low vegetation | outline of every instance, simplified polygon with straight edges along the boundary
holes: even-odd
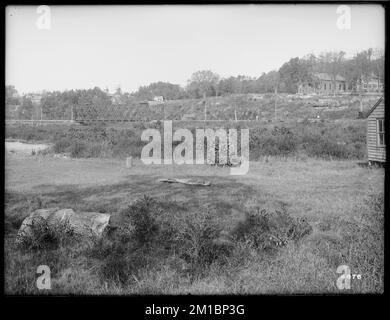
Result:
[[[383,274],[384,270],[383,251],[383,195],[370,195],[364,203],[356,207],[358,219],[347,219],[329,216],[314,219],[310,217],[292,217],[284,206],[277,210],[262,209],[258,206],[246,210],[244,217],[233,228],[227,228],[224,217],[208,210],[187,210],[177,203],[163,198],[142,197],[130,203],[123,202],[103,237],[84,241],[75,241],[65,226],[49,225],[40,220],[33,229],[33,240],[16,245],[14,241],[16,236],[16,215],[21,220],[26,214],[25,208],[31,207],[29,211],[46,204],[39,200],[8,193],[6,200],[6,233],[5,270],[5,292],[15,294],[43,294],[35,287],[36,267],[42,263],[51,267],[52,287],[50,294],[66,293],[83,294],[151,294],[194,293],[273,293],[339,292],[334,283],[338,276],[335,270],[340,264],[347,264],[353,272],[362,274],[362,280],[353,280],[352,292],[383,292]]]
[[[259,126],[251,124],[250,131],[250,160],[257,160],[264,156],[297,157],[310,157],[328,160],[337,159],[364,159],[366,152],[365,124],[361,121],[348,122],[344,127],[334,123],[319,122],[313,123],[307,122],[280,125],[266,124]],[[49,152],[60,154],[64,153],[75,158],[124,158],[130,155],[134,157],[140,157],[141,151],[146,142],[141,141],[142,130],[148,127],[156,128],[163,131],[161,123],[149,124],[130,124],[125,128],[104,125],[88,126],[46,126],[34,127],[26,125],[19,125],[7,127],[6,138],[18,139],[30,141],[45,141],[51,143],[52,147]],[[232,128],[228,123],[217,125],[213,124],[214,128]],[[248,127],[238,124],[232,126],[239,129]],[[195,131],[195,125],[190,126],[186,125],[190,130]],[[180,128],[180,123],[174,125]]]

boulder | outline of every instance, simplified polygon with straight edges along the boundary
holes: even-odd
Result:
[[[103,232],[109,223],[110,218],[110,214],[106,214],[93,212],[81,212],[77,213],[70,209],[49,208],[47,209],[40,209],[33,212],[27,217],[23,221],[17,236],[18,241],[26,237],[32,236],[32,224],[39,219],[45,219],[49,226],[55,226],[56,224],[67,223],[67,226],[76,234],[87,237],[94,236],[101,236]]]

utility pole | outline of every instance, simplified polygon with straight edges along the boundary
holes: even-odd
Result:
[[[206,98],[206,94],[204,91],[203,95],[204,111],[204,120],[206,123],[207,117],[207,109]]]
[[[277,119],[277,89],[278,85],[277,83],[275,87],[274,102],[274,118],[276,122]]]

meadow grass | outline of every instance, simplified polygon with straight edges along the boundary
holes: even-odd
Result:
[[[362,168],[350,161],[334,161],[283,159],[272,157],[251,164],[248,176],[229,177],[227,168],[178,166],[163,169],[159,166],[142,166],[138,163],[131,170],[119,170],[124,166],[112,161],[58,159],[54,161],[44,158],[19,159],[15,156],[11,156],[14,161],[6,161],[5,221],[6,225],[5,262],[5,289],[8,294],[195,294],[343,293],[336,286],[337,266],[346,263],[354,273],[362,274],[362,280],[353,280],[350,293],[383,293],[384,262],[383,225],[383,168]],[[21,248],[14,245],[15,234],[22,220],[33,210],[50,207],[72,208],[77,211],[95,211],[111,213],[112,229],[99,240],[73,243],[61,242],[54,246],[44,246],[40,249]],[[196,187],[176,184],[160,185],[157,178],[183,176],[211,180],[211,187]],[[52,290],[48,292],[39,291],[35,285],[36,267],[41,264],[49,265],[52,270]],[[39,176],[47,176],[39,180],[22,181],[28,174],[22,167]],[[47,184],[56,177],[57,185]],[[58,171],[67,173],[58,176]]]

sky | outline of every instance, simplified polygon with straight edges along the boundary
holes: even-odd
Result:
[[[7,6],[6,11],[6,84],[15,86],[19,93],[59,90],[86,89],[97,86],[103,89],[108,88],[112,93],[119,85],[125,93],[136,91],[140,86],[159,81],[163,81],[185,86],[192,73],[200,70],[211,70],[223,77],[242,75],[258,77],[263,73],[278,69],[290,59],[312,53],[317,55],[325,51],[345,51],[349,57],[368,48],[384,48],[385,35],[384,10],[380,5],[350,5],[350,29],[339,29],[337,22],[341,14],[336,12],[339,4],[331,5],[197,5],[175,6],[167,5],[145,6],[49,6],[51,18],[36,6]]]

